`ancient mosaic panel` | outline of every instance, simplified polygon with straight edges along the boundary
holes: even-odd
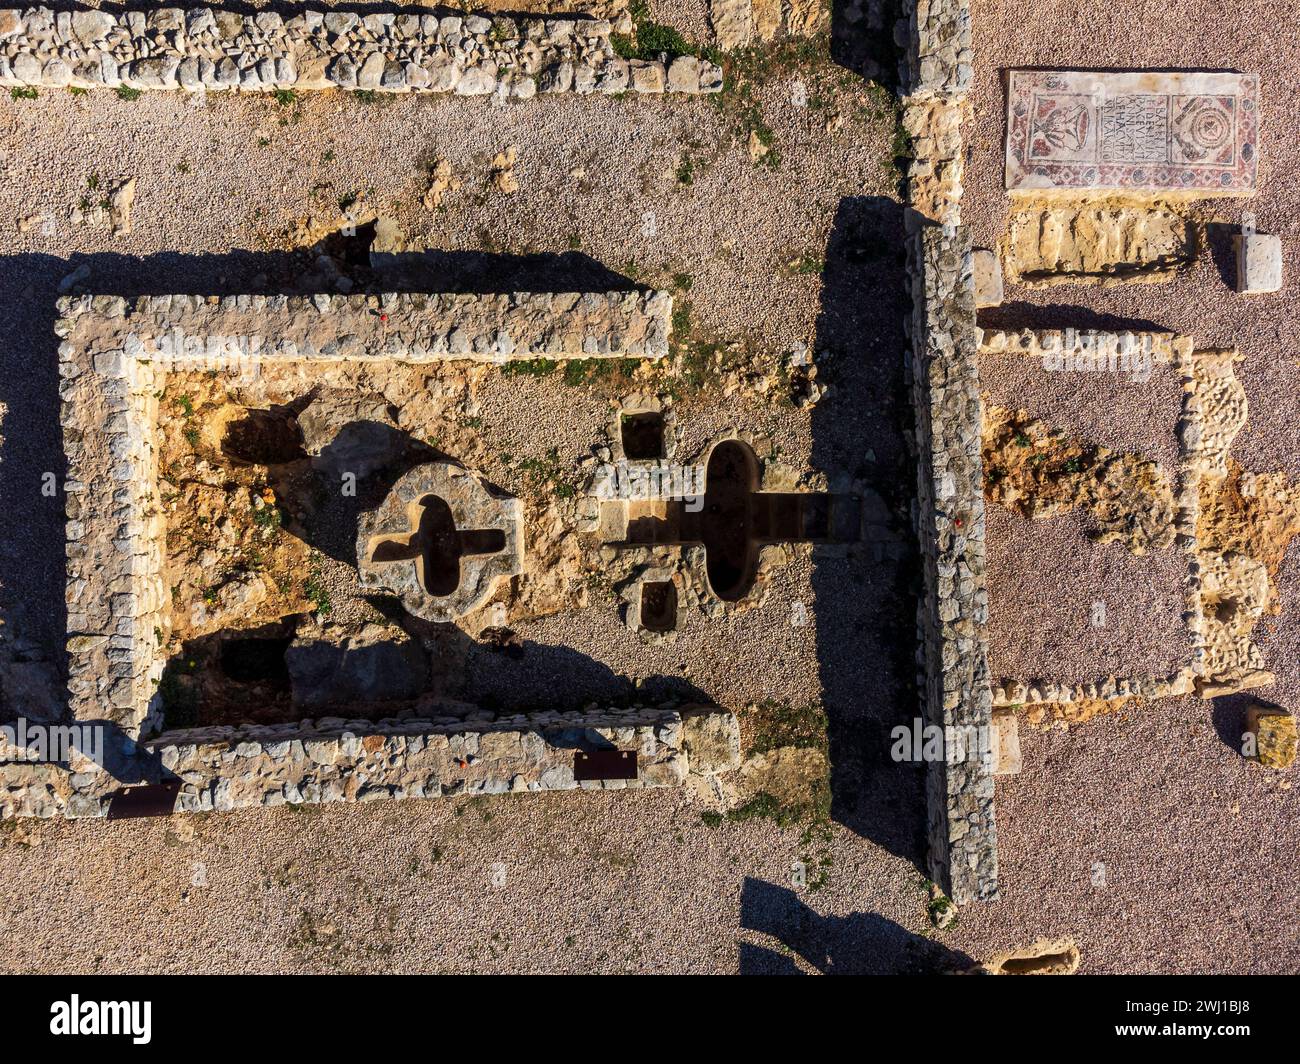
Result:
[[[1227,195],[1249,194],[1255,188],[1258,136],[1258,77],[1250,74],[1170,73],[1113,73],[1019,70],[1009,74],[1006,155],[1006,187],[1014,191],[1064,189],[1145,189]]]

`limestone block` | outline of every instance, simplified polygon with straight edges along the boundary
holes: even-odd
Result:
[[[1260,294],[1276,292],[1282,288],[1282,249],[1280,236],[1257,233],[1244,228],[1242,232],[1234,236],[1237,267],[1237,292],[1245,294]]]
[[[996,975],[1070,975],[1076,972],[1081,962],[1081,952],[1071,939],[1056,940],[1040,940],[1025,948],[996,956],[981,967],[985,973]]]
[[[1022,762],[1018,731],[1018,717],[1013,709],[1005,708],[994,712],[991,720],[994,775],[1013,775],[1021,772]]]
[[[1254,760],[1267,767],[1279,769],[1289,768],[1295,761],[1297,749],[1297,727],[1295,717],[1285,709],[1256,702],[1247,710],[1247,731],[1254,739]]]
[[[710,19],[719,46],[725,49],[739,48],[749,44],[754,36],[754,14],[752,0],[710,0]]]
[[[973,272],[975,292],[975,303],[977,308],[999,306],[1004,300],[1004,283],[1001,262],[997,252],[986,249],[976,249],[973,253]]]
[[[683,709],[682,714],[682,739],[689,761],[689,771],[695,775],[709,775],[730,771],[739,767],[741,758],[739,725],[734,715],[729,713],[719,713],[715,707],[703,707],[698,710]]]

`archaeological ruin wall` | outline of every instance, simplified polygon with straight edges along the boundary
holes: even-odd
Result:
[[[0,87],[270,92],[336,89],[391,93],[449,93],[523,100],[550,93],[604,94],[714,93],[722,89],[722,71],[716,64],[690,55],[664,59],[624,59],[616,53],[610,21],[582,17],[514,18],[500,15],[367,12],[363,10],[304,11],[287,18],[271,10],[248,14],[208,7],[113,13],[101,10],[60,11],[38,8],[0,10]]]
[[[981,457],[981,407],[972,248],[969,233],[959,222],[963,157],[961,131],[972,75],[970,11],[965,0],[919,0],[910,10],[904,78],[903,124],[912,140],[914,157],[909,168],[908,267],[912,297],[910,377],[918,477],[915,521],[921,550],[923,586],[918,611],[918,641],[922,651],[921,710],[926,723],[942,729],[950,752],[958,748],[957,735],[990,735],[993,721],[986,634],[988,604],[985,582],[983,473]],[[926,764],[930,876],[957,903],[995,898],[998,888],[992,745],[966,744],[961,755]]]
[[[659,358],[667,353],[672,297],[662,292],[620,291],[592,293],[173,296],[63,298],[58,321],[61,414],[68,465],[67,514],[68,720],[107,731],[106,769],[83,758],[64,766],[12,763],[0,767],[0,815],[103,816],[123,781],[172,786],[182,809],[227,809],[250,805],[596,787],[629,788],[680,784],[688,775],[725,770],[739,750],[734,716],[714,707],[613,709],[574,714],[542,712],[492,720],[471,706],[434,704],[423,715],[373,721],[324,718],[291,725],[184,729],[158,734],[170,604],[162,576],[165,523],[159,497],[157,397],[168,372],[190,369],[247,372],[269,361],[388,360],[421,363],[462,359],[499,364],[523,359]],[[618,771],[583,775],[580,762],[597,762],[610,751],[623,751]]]

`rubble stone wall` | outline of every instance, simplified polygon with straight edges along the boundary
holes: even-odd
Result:
[[[108,720],[134,734],[143,725],[163,667],[161,630],[166,625],[163,568],[165,530],[157,493],[158,461],[154,433],[157,417],[158,366],[113,349],[89,350],[69,338],[76,325],[73,318],[58,319],[61,418],[67,462],[66,513],[68,695],[70,716],[79,720]]]
[[[287,726],[197,729],[165,733],[144,744],[161,778],[180,778],[179,809],[191,811],[227,810],[240,807],[497,793],[584,789],[633,789],[682,785],[689,770],[681,711],[635,709],[518,715],[487,722],[400,720],[378,722],[323,720]],[[605,748],[637,751],[637,779],[576,782],[574,774],[575,751]],[[734,716],[714,709],[709,715],[725,718],[734,728]]]
[[[287,18],[268,10],[246,15],[217,8],[170,8],[116,13],[100,10],[59,11],[39,8],[0,10],[0,86],[254,91],[342,89],[388,92],[434,92],[527,99],[542,93],[712,93],[722,89],[722,70],[709,62],[685,55],[669,62],[625,60],[615,52],[610,21],[578,17],[518,18],[420,10],[402,14],[339,10],[305,11]]]
[[[67,301],[75,346],[94,355],[116,350],[164,369],[228,368],[268,360],[390,360],[418,362],[466,359],[497,363],[538,358],[663,357],[668,351],[673,297],[665,292],[620,291],[577,293],[436,294],[403,293],[295,296],[273,295],[206,296],[184,295],[145,296],[134,299],[83,296]]]
[[[578,712],[535,712],[490,719],[472,707],[458,706],[466,716],[369,720],[327,718],[277,725],[189,729],[167,732],[131,748],[128,770],[121,745],[113,756],[118,772],[134,784],[177,782],[177,811],[223,811],[250,807],[584,789],[633,789],[681,786],[689,775],[707,777],[737,768],[739,761],[739,729],[734,714],[714,706],[599,708]],[[0,765],[0,817],[97,817],[107,814],[111,796],[125,782],[85,764],[75,773],[58,766],[13,762]],[[577,782],[574,773],[575,752],[614,748],[638,753],[636,779]]]
[[[988,735],[992,722],[992,697],[987,656],[988,603],[985,582],[985,521],[981,448],[982,405],[977,370],[977,347],[969,233],[962,227],[925,226],[914,233],[909,248],[909,270],[913,286],[912,383],[918,477],[917,519],[923,574],[918,636],[923,651],[922,714],[928,724],[943,728],[950,745],[957,735]],[[997,859],[991,743],[964,756],[926,764],[931,876],[958,903],[997,897]]]
[[[910,382],[914,414],[918,488],[916,519],[923,570],[923,590],[918,609],[918,639],[921,649],[921,713],[928,724],[943,728],[950,757],[926,764],[930,876],[958,903],[996,898],[998,885],[992,744],[986,742],[953,757],[956,737],[991,735],[992,697],[987,657],[987,616],[981,440],[982,424],[972,252],[969,231],[960,225],[962,130],[973,75],[969,0],[915,0],[909,11],[905,36],[903,122],[914,149],[909,173],[908,270],[912,296]]]

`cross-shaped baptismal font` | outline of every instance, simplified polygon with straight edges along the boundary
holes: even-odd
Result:
[[[809,492],[780,492],[760,490],[760,467],[753,448],[739,439],[728,439],[712,447],[705,468],[703,498],[652,500],[643,514],[635,504],[628,507],[625,530],[610,544],[616,548],[656,545],[703,546],[708,590],[723,602],[739,601],[749,593],[759,572],[759,553],[765,544],[804,542],[848,544],[860,540],[861,502],[856,496]]]
[[[522,569],[522,506],[519,500],[501,494],[471,471],[447,462],[432,462],[415,467],[398,480],[378,508],[361,516],[357,540],[357,559],[363,588],[396,593],[409,613],[434,621],[450,621],[475,611],[490,597],[498,581],[518,574]]]

